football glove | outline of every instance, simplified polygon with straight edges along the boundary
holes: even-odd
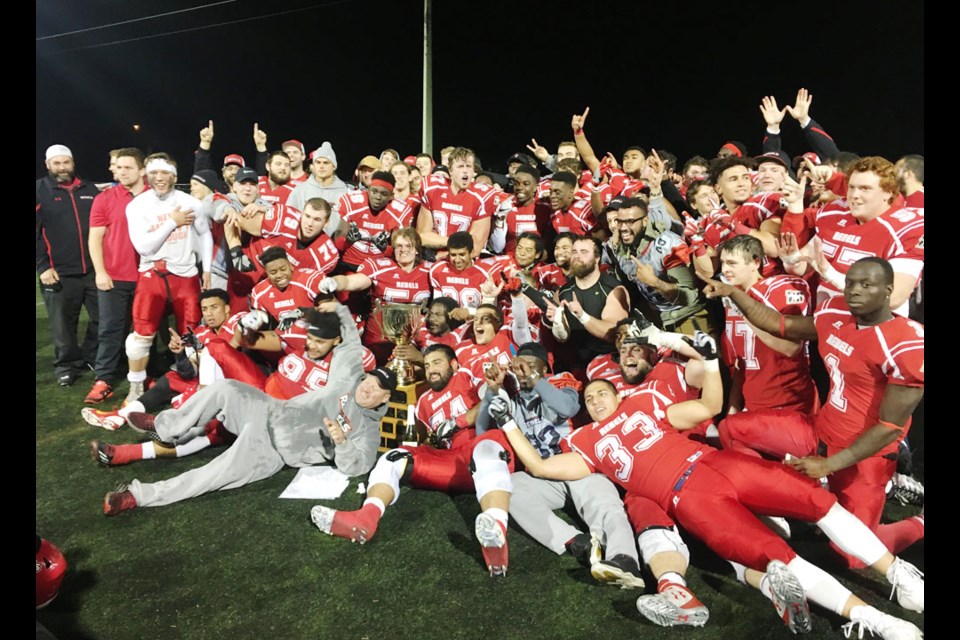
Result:
[[[262,310],[255,309],[250,311],[240,319],[240,323],[243,327],[252,331],[256,331],[258,330],[269,322],[269,316]]]
[[[321,280],[318,288],[318,292],[322,294],[330,294],[336,292],[338,286],[336,280],[332,277],[326,277]]]
[[[255,271],[255,266],[249,257],[244,254],[241,247],[237,246],[230,249],[230,256],[232,265],[237,271],[244,272]]]
[[[361,232],[356,223],[350,221],[348,231],[346,235],[346,240],[350,243],[354,243],[364,238]]]
[[[303,316],[303,309],[298,308],[291,310],[285,311],[279,314],[277,330],[281,332],[289,330],[297,320]]]
[[[450,418],[443,421],[436,426],[434,432],[434,439],[438,446],[445,445],[459,429],[456,424],[455,418]]]
[[[653,342],[652,338],[659,334],[660,330],[641,314],[635,314],[632,322],[627,327],[627,338],[638,342],[642,339],[647,342]]]
[[[717,360],[719,356],[716,343],[713,337],[706,333],[701,331],[695,331],[694,338],[684,337],[684,341],[691,345],[702,357],[706,361],[713,360]]]
[[[370,238],[370,241],[378,250],[383,251],[387,248],[390,238],[390,233],[386,231],[383,231],[376,234]]]
[[[503,397],[499,395],[492,399],[488,407],[488,415],[494,420],[498,427],[502,427],[512,419],[511,411],[509,402]]]

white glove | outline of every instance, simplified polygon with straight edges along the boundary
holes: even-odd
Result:
[[[240,324],[245,328],[254,331],[258,330],[269,322],[269,317],[264,311],[255,309],[249,312],[240,319]]]
[[[326,277],[321,280],[319,287],[319,293],[326,294],[333,293],[337,291],[337,284],[336,280],[332,277]]]

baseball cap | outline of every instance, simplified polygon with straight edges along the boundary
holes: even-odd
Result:
[[[397,389],[398,382],[396,373],[392,370],[385,367],[378,367],[367,373],[376,378],[382,389],[392,392]]]
[[[290,139],[282,143],[280,148],[284,149],[289,146],[295,146],[300,149],[302,154],[305,154],[305,148],[302,142],[295,139]]]
[[[70,149],[64,145],[56,144],[47,148],[45,155],[45,159],[48,160],[58,156],[66,156],[72,158],[74,157]]]
[[[257,173],[253,168],[249,167],[243,167],[236,173],[235,178],[235,182],[239,183],[247,180],[251,180],[255,182],[259,182],[259,177]]]
[[[537,163],[532,157],[527,154],[523,153],[515,153],[508,158],[507,162],[507,166],[514,162],[517,162],[528,165],[532,167],[535,167]]]
[[[643,202],[639,198],[627,197],[621,195],[612,198],[606,207],[604,207],[603,211],[616,211],[625,208],[629,208],[639,206],[643,207]]]
[[[237,154],[228,154],[224,159],[223,165],[225,166],[233,164],[241,167],[245,167],[245,160],[241,155]]]
[[[379,159],[371,155],[367,155],[362,158],[358,164],[356,168],[365,167],[371,168],[377,171],[380,167]]]
[[[517,349],[517,356],[532,356],[541,360],[545,363],[549,363],[548,355],[546,349],[542,344],[535,342],[526,342]]]
[[[782,151],[771,151],[755,157],[754,160],[758,167],[761,163],[772,162],[779,164],[789,171],[791,168],[790,160],[786,153]]]
[[[195,172],[190,179],[195,180],[206,186],[213,191],[221,193],[227,193],[228,189],[222,179],[217,175],[215,171],[208,169]]]

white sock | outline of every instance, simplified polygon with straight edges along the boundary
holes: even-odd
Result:
[[[674,584],[678,584],[682,586],[686,586],[686,582],[684,577],[678,573],[673,571],[669,571],[664,573],[658,577],[658,583],[665,581]]]
[[[143,459],[152,459],[156,458],[155,448],[152,441],[148,441],[141,444],[142,456]]]
[[[127,378],[129,382],[134,383],[139,382],[143,382],[147,379],[147,374],[146,369],[142,371],[128,371]]]
[[[484,512],[494,517],[498,521],[506,528],[508,524],[508,515],[507,511],[499,508],[492,508],[485,509]]]
[[[731,565],[734,568],[737,580],[743,584],[747,584],[745,574],[747,567],[741,564],[732,561],[728,561]]]
[[[865,524],[855,516],[837,503],[833,505],[826,515],[815,524],[843,551],[857,558],[869,566],[873,565],[888,552],[887,548]]]
[[[145,406],[138,400],[125,406],[118,410],[118,415],[121,417],[126,418],[129,413],[134,412],[146,412]]]
[[[381,515],[385,513],[386,506],[380,498],[376,497],[369,497],[365,499],[363,505],[364,507],[369,504],[372,504],[377,507]]]
[[[181,445],[177,445],[176,448],[177,457],[183,457],[197,452],[208,447],[211,443],[208,436],[200,436],[195,438],[194,438]]]
[[[763,574],[763,576],[760,581],[759,590],[762,595],[772,602],[775,601],[771,590],[768,589],[768,578],[767,574]]]
[[[786,565],[794,574],[801,584],[809,601],[838,614],[842,614],[844,608],[852,593],[831,575],[818,567],[808,562],[798,555]]]

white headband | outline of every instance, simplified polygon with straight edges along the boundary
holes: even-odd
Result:
[[[146,166],[146,172],[157,171],[157,170],[169,172],[177,176],[177,170],[175,166],[169,162],[161,158],[156,158],[149,161]]]

